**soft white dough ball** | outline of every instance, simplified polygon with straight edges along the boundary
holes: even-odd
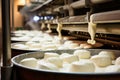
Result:
[[[36,68],[37,66],[37,59],[33,58],[26,58],[22,60],[21,59],[20,64],[23,65],[27,67]]]
[[[30,46],[36,42],[29,41],[25,43],[25,45]]]
[[[71,62],[78,61],[79,60],[77,56],[75,55],[69,55],[67,56],[62,57],[60,58],[64,61],[63,62],[73,63]]]
[[[71,63],[65,63],[67,62],[63,63],[63,67],[58,70],[61,72],[69,72],[70,64]]]
[[[68,45],[74,42],[72,41],[68,41],[70,40],[66,41],[65,40],[64,45]]]
[[[95,67],[93,63],[94,62],[83,60],[85,61],[73,62],[70,67],[70,72],[94,72],[95,71]]]
[[[116,65],[111,65],[107,67],[106,66],[105,72],[120,72],[120,66]]]
[[[59,67],[62,67],[63,62],[62,59],[61,59],[58,57],[51,57],[47,59],[47,61]]]
[[[12,46],[15,48],[18,49],[28,49],[28,46],[27,46],[23,44],[17,44]]]
[[[55,65],[51,63],[47,62],[43,60],[39,60],[41,61],[38,61],[38,67],[39,69],[52,70],[58,70],[59,68]]]
[[[68,46],[67,46],[62,45],[57,48],[60,50],[69,49]]]
[[[65,45],[70,49],[74,49],[78,47],[79,45],[76,43],[72,43],[68,45]]]
[[[95,65],[95,72],[99,73],[103,73],[105,71],[106,67],[100,67]]]
[[[59,56],[61,59],[70,55],[69,53],[63,53]]]
[[[101,55],[105,55],[109,56],[113,59],[115,59],[115,55],[113,51],[102,51],[98,54]]]
[[[120,57],[118,57],[115,61],[115,65],[120,65]]]
[[[48,52],[44,53],[44,59],[46,59],[52,57],[59,57],[59,54],[51,52]]]
[[[30,47],[33,48],[41,48],[41,44],[39,43],[33,43],[33,45],[32,43]]]
[[[38,51],[42,49],[38,48],[33,48],[31,47],[27,50],[33,50]]]
[[[19,37],[19,39],[17,40],[24,41],[28,41],[32,38],[28,36],[22,36],[24,37]]]
[[[102,67],[108,66],[112,64],[112,60],[111,57],[104,55],[95,55],[91,57],[91,59],[97,66]]]
[[[41,48],[44,50],[53,50],[57,49],[56,45],[52,44],[44,44],[46,45],[42,45]]]
[[[89,51],[85,50],[75,50],[73,54],[78,56],[80,60],[81,59],[87,59],[91,57],[91,53]]]

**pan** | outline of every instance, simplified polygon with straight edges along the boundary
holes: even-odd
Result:
[[[27,43],[25,42],[16,42],[11,44],[12,56],[13,57],[17,55],[25,53],[30,52],[42,51],[46,51],[47,50],[39,49],[31,49],[33,48],[29,49],[21,49],[13,46],[19,44],[25,45]],[[91,48],[98,49],[96,48],[100,48],[104,45],[101,43],[97,43]],[[86,41],[82,41],[74,40],[70,40],[73,41],[75,43],[80,44],[78,45],[86,43]],[[54,50],[58,50],[56,49],[51,49]],[[48,49],[47,51],[49,51]],[[65,48],[64,47],[64,49],[65,49]],[[61,50],[61,49],[60,48],[60,50]]]
[[[42,58],[44,57],[44,53],[47,52],[55,52],[59,54],[66,53],[72,54],[75,50],[54,50],[52,51],[46,51],[32,52],[18,55],[12,58],[12,62],[14,66],[13,67],[15,73],[13,74],[16,74],[16,80],[119,80],[120,78],[120,72],[113,72],[97,73],[92,73],[90,72],[91,73],[84,72],[86,73],[78,72],[80,73],[64,72],[52,71],[39,69],[35,69],[26,67],[18,63],[23,59],[32,57],[37,58]],[[95,55],[101,51],[105,50],[107,49],[86,49],[91,52],[92,55]],[[118,50],[108,50],[110,51],[114,51],[114,52],[116,56],[116,57],[120,56],[120,51]]]

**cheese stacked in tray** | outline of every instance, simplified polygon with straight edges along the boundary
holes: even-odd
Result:
[[[75,37],[63,36],[62,40],[61,38],[58,37],[60,36],[55,35],[51,35],[47,33],[44,33],[40,31],[28,31],[26,32],[28,33],[24,33],[27,31],[22,31],[24,32],[19,31],[15,32],[19,34],[21,33],[20,32],[22,33],[20,34],[24,34],[24,37],[23,35],[18,37],[14,37],[10,38],[14,41],[14,40],[17,41],[25,41],[22,43],[17,42],[12,44],[12,48],[14,49],[25,50],[54,50],[69,49],[73,49],[88,48],[92,48],[92,45],[87,44],[87,43],[86,41],[82,42],[84,41],[79,41],[77,40],[75,41],[76,38]]]
[[[32,30],[31,31],[25,30],[17,30],[19,31],[15,31],[14,30],[13,35],[11,38],[12,41],[27,41],[31,40],[35,37],[41,37],[45,35],[42,31],[38,31],[34,30],[36,31]],[[33,39],[33,41],[34,41],[34,40]]]
[[[91,48],[95,48],[100,47],[103,45],[99,43],[97,43],[93,45],[87,43],[87,41],[80,41],[75,39],[77,39],[76,37],[66,36],[62,36],[60,28],[59,27],[57,28],[58,34],[59,35],[51,35],[47,33],[40,31],[36,31],[30,30],[32,31],[22,30],[16,31],[14,32],[15,36],[10,38],[12,39],[10,40],[14,41],[25,42],[23,43],[16,43],[11,45],[13,46],[10,46],[14,49],[25,50],[54,50],[69,49],[78,49],[85,48],[83,49]]]
[[[13,49],[27,50],[52,50],[65,49],[75,49],[80,48],[80,45],[79,44],[74,42],[70,40],[65,40],[64,43],[62,43],[58,40],[48,40],[48,41],[45,39],[39,39],[42,41],[36,42],[31,41],[20,43],[21,42],[15,43],[13,43],[12,46]]]
[[[53,52],[46,52],[44,53],[44,57],[39,59],[34,58],[34,57],[22,59],[20,62],[21,65],[31,68],[42,70],[47,70],[61,72],[74,72],[72,73],[77,72],[77,73],[80,72],[90,72],[94,73],[109,72],[120,72],[120,57],[117,57],[115,56],[113,51],[101,51],[95,55],[91,55],[91,52],[87,50],[83,49],[85,50],[80,49],[82,50],[76,50],[72,53],[74,54],[64,53],[60,54]]]

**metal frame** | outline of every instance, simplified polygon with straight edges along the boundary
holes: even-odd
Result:
[[[11,78],[11,73],[12,69],[11,62],[11,45],[9,44],[11,44],[10,40],[11,42],[10,37],[10,30],[11,32],[10,25],[10,1],[12,0],[4,0],[0,1],[2,2],[2,34],[3,46],[2,44],[3,50],[2,48],[3,52],[2,50],[3,54],[2,55],[2,60],[1,75],[1,80],[10,80]]]

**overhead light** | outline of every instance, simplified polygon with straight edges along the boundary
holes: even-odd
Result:
[[[40,20],[39,16],[34,16],[33,19],[35,22],[39,21]]]

